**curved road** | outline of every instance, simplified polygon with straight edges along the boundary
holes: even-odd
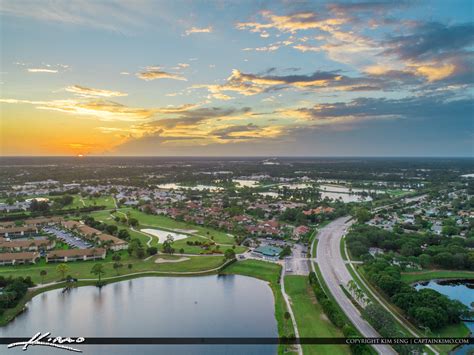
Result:
[[[346,285],[353,278],[347,269],[341,254],[340,245],[341,239],[349,227],[353,223],[346,217],[342,217],[332,222],[319,231],[316,258],[318,264],[323,278],[327,286],[340,307],[363,336],[368,338],[375,337],[380,337],[377,331],[366,321],[362,317],[358,310],[342,290],[340,285]],[[380,354],[397,354],[392,347],[385,345],[373,345],[374,349]]]

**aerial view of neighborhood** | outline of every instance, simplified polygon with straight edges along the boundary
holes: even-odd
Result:
[[[18,330],[34,333],[35,327],[47,325],[57,331],[86,332],[84,336],[122,334],[125,328],[128,336],[155,335],[167,318],[192,317],[207,324],[206,328],[188,329],[191,335],[233,336],[328,337],[467,337],[473,324],[469,322],[474,293],[474,180],[472,159],[278,158],[75,158],[1,158],[0,242],[1,322],[3,334],[17,334]],[[291,345],[279,345],[278,353],[410,353],[448,353],[455,345]],[[67,320],[83,312],[97,313],[70,324]],[[163,334],[176,336],[184,334],[176,324]],[[155,321],[133,317],[145,311],[155,314]],[[275,346],[259,345],[262,353],[275,353]],[[237,331],[224,321],[229,317],[239,325]]]
[[[178,355],[474,355],[474,0],[0,0],[0,354]]]

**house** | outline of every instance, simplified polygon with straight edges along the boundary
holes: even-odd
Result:
[[[15,240],[11,241],[1,238],[0,241],[0,250],[17,251],[29,251],[50,250],[55,247],[55,241],[50,241],[46,239],[26,240]]]
[[[442,233],[442,225],[439,223],[435,223],[431,228],[432,231],[437,235],[441,235]]]
[[[35,252],[22,252],[18,253],[0,253],[0,265],[16,265],[21,264],[36,263],[36,262],[39,257],[39,253]]]
[[[59,250],[55,250],[47,253],[46,258],[46,262],[63,262],[83,260],[83,261],[92,260],[105,259],[106,254],[106,250],[103,248],[93,248],[91,249],[79,249]]]
[[[101,233],[96,236],[99,241],[110,244],[109,247],[111,250],[116,251],[128,249],[128,243],[125,241],[117,237],[108,234],[102,233]]]
[[[0,237],[10,238],[19,237],[34,233],[37,233],[38,231],[36,227],[9,227],[7,228],[0,228]]]
[[[306,226],[302,225],[295,228],[294,227],[293,233],[293,237],[294,239],[298,239],[310,232],[310,228]]]
[[[65,228],[76,231],[81,234],[85,238],[91,240],[95,240],[109,244],[106,246],[115,251],[128,249],[128,243],[121,239],[111,235],[104,233],[101,231],[84,224],[74,221],[64,221],[62,223]]]
[[[279,256],[283,249],[276,247],[267,245],[265,246],[261,246],[253,250],[253,254],[258,257],[260,257],[269,260],[276,260],[280,257]]]
[[[335,209],[331,207],[327,207],[319,206],[318,208],[303,211],[303,215],[304,214],[307,216],[315,214],[327,214],[331,213],[335,211]]]
[[[27,219],[24,221],[24,225],[28,227],[35,227],[45,225],[53,225],[59,223],[61,223],[63,219],[60,217],[50,217],[48,218],[44,217],[42,218],[35,218]]]

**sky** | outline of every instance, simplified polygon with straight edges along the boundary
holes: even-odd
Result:
[[[474,156],[474,114],[473,109],[474,59],[474,4],[471,0],[433,1],[254,1],[157,1],[145,0],[123,1],[56,1],[0,0],[0,156],[102,155],[134,156]]]

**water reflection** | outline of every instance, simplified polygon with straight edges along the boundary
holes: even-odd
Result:
[[[74,289],[62,295],[61,290],[53,290],[36,297],[30,302],[28,312],[21,315],[8,325],[0,329],[0,336],[30,336],[39,331],[51,331],[52,335],[94,337],[92,336],[136,337],[277,337],[277,328],[274,316],[274,304],[272,291],[265,282],[244,276],[213,276],[200,277],[155,277],[150,277],[131,280],[105,286],[101,289],[91,286]],[[223,346],[107,346],[82,345],[85,354],[224,354],[276,354],[276,346],[271,345],[259,346],[239,346],[235,345]],[[30,354],[51,354],[51,349],[29,348]],[[9,353],[22,352],[18,349]]]

